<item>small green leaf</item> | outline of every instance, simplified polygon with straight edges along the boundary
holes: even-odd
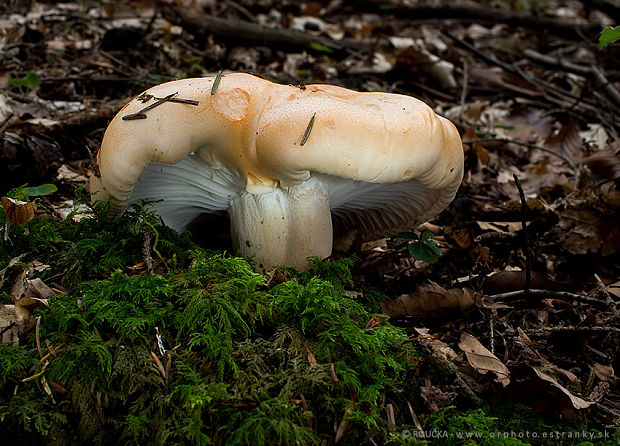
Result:
[[[315,50],[320,52],[333,53],[333,50],[327,46],[319,43],[313,42],[312,41],[309,45],[311,48]]]
[[[30,89],[36,89],[40,84],[40,80],[38,75],[32,71],[28,71],[24,77],[10,78],[9,81],[9,85],[16,88],[23,87]]]
[[[27,183],[21,186],[13,189],[8,192],[7,196],[11,198],[23,201],[31,201],[30,198],[33,197],[49,195],[57,191],[57,187],[52,184],[44,184],[39,186],[33,187],[27,187]]]
[[[434,235],[429,231],[425,231],[417,242],[414,242],[409,245],[409,251],[413,258],[417,260],[422,260],[431,264],[436,263],[439,257],[443,254],[434,240]]]
[[[39,186],[33,187],[25,187],[21,190],[26,196],[31,197],[42,196],[49,195],[57,191],[57,187],[53,184],[44,184]]]
[[[600,49],[604,48],[610,44],[620,39],[620,26],[612,27],[610,26],[603,29],[601,33],[599,41],[600,43]]]

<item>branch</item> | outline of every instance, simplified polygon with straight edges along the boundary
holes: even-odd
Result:
[[[602,23],[583,20],[535,16],[528,13],[480,6],[471,3],[459,4],[451,4],[447,2],[437,6],[415,5],[406,5],[395,2],[390,2],[383,0],[362,0],[367,6],[375,7],[373,12],[388,12],[400,17],[405,16],[416,19],[443,18],[449,18],[477,22],[481,22],[493,24],[503,23],[512,26],[523,27],[541,32],[549,32],[581,40],[581,35],[599,33],[603,27]]]
[[[511,301],[532,296],[541,299],[553,299],[578,302],[601,306],[614,306],[614,304],[609,305],[606,301],[578,294],[561,291],[554,291],[538,289],[530,289],[527,293],[523,290],[508,292],[487,296],[491,299],[496,300]]]
[[[302,49],[312,49],[312,44],[320,44],[332,50],[343,50],[347,49],[358,50],[366,50],[371,47],[371,43],[357,39],[345,39],[338,41],[323,36],[312,36],[301,32],[272,27],[248,21],[221,18],[193,11],[191,12],[169,7],[163,9],[162,14],[165,19],[174,23],[178,23],[191,32],[202,34],[212,34],[233,41],[249,43],[253,45],[261,45]]]

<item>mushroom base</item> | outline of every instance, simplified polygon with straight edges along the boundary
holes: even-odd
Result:
[[[332,241],[332,225],[328,194],[325,186],[313,177],[299,185],[292,186],[286,190],[276,188],[270,192],[262,194],[244,193],[232,199],[229,211],[231,222],[231,232],[235,248],[243,257],[253,257],[258,271],[265,271],[277,266],[292,266],[299,270],[307,270],[313,265],[307,258],[312,256],[325,257],[331,255]]]

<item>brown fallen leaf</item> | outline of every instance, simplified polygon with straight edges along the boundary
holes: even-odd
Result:
[[[573,407],[578,410],[586,408],[595,403],[586,401],[583,399],[570,393],[567,389],[562,386],[551,376],[541,371],[534,367],[532,367],[535,374],[542,380],[548,383],[553,387],[557,389],[561,392],[568,397]]]
[[[344,437],[348,431],[354,426],[347,420],[352,414],[352,410],[349,408],[347,408],[337,430],[335,438],[335,444],[339,443]]]
[[[615,375],[613,367],[610,365],[604,365],[594,362],[591,367],[595,375],[601,380],[606,382],[611,380]]]
[[[2,197],[1,200],[5,213],[8,219],[13,225],[18,226],[31,220],[34,216],[36,208],[36,204],[33,202],[26,202],[6,197]]]
[[[490,295],[521,290],[525,289],[526,275],[525,271],[504,271],[489,275],[485,278],[482,286],[485,294]],[[543,289],[555,291],[561,289],[569,283],[565,282],[559,282],[551,279],[545,274],[534,271],[531,271],[531,279],[530,288],[539,289]]]
[[[455,359],[458,356],[451,347],[442,341],[436,338],[436,335],[430,335],[428,328],[413,328],[419,335],[417,338],[419,342],[426,346],[430,348],[435,352],[444,356],[448,359],[451,360]]]
[[[312,366],[313,366],[317,365],[317,361],[314,355],[310,349],[304,344],[304,347],[306,351],[307,355],[308,363]]]
[[[579,127],[577,123],[573,121],[571,121],[561,127],[558,132],[547,137],[545,141],[546,146],[552,150],[565,155],[573,161],[579,161],[582,157],[582,151],[585,146],[583,139],[579,133]]]
[[[467,311],[473,307],[475,303],[475,292],[467,288],[459,289],[450,289],[448,290],[433,282],[428,285],[419,286],[413,294],[404,294],[393,300],[381,301],[382,312],[393,318],[409,316],[418,318],[427,317],[441,318],[451,314],[459,314]]]
[[[486,374],[490,372],[496,375],[495,381],[501,384],[505,387],[510,383],[510,373],[507,367],[492,353],[487,349],[473,336],[467,333],[462,333],[459,344],[459,348],[464,351],[470,365],[478,372],[482,374]]]
[[[620,179],[620,156],[610,149],[606,149],[597,152],[590,156],[584,159],[584,164],[586,164],[590,170],[601,177],[611,180],[615,180]]]

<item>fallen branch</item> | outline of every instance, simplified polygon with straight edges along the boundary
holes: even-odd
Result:
[[[477,23],[488,23],[494,25],[501,23],[511,26],[523,27],[543,33],[550,32],[580,40],[584,34],[598,34],[604,25],[597,21],[580,20],[573,18],[566,19],[553,17],[535,16],[525,12],[507,10],[480,6],[473,4],[456,4],[448,2],[438,5],[410,5],[387,2],[383,0],[362,0],[365,5],[375,8],[373,12],[391,13],[399,17],[404,16],[418,20],[423,19],[439,18],[444,19],[448,18]]]
[[[529,335],[546,335],[550,333],[571,332],[575,333],[596,332],[607,332],[620,333],[620,328],[616,327],[606,326],[583,326],[579,327],[573,326],[561,326],[557,327],[543,327],[535,329],[527,329],[523,331]]]
[[[253,22],[216,17],[202,13],[185,11],[178,8],[168,8],[162,10],[163,17],[170,22],[177,23],[192,33],[207,34],[212,34],[232,41],[243,42],[254,45],[260,45],[311,50],[313,44],[318,44],[333,50],[366,50],[371,47],[370,43],[357,39],[343,39],[338,41],[322,36],[314,36],[296,31],[292,31],[281,28],[271,27]]]
[[[524,242],[523,247],[526,263],[526,267],[525,274],[526,272],[524,292],[527,294],[529,292],[531,281],[531,260],[529,243],[527,231],[527,206],[525,197],[524,192],[520,183],[518,177],[516,173],[512,174],[519,192],[521,203],[521,210],[523,238]]]
[[[594,305],[607,307],[609,305],[606,301],[578,294],[561,291],[554,291],[539,289],[530,289],[527,293],[523,290],[514,291],[486,296],[495,301],[499,300],[506,301],[511,301],[523,298],[534,297],[541,299],[553,299],[585,303]]]

